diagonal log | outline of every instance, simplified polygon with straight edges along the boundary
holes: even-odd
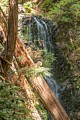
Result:
[[[43,78],[42,76],[37,76],[39,77],[35,77],[33,80],[29,79],[28,80],[31,85],[36,91],[40,97],[43,103],[47,109],[47,110],[51,112],[53,117],[56,119],[54,120],[70,120],[64,109],[62,107],[59,102],[55,96],[52,92],[51,90],[44,79]],[[35,64],[28,54],[27,51],[24,46],[22,42],[18,39],[17,38],[16,45],[15,54],[16,58],[19,58],[21,56],[23,56],[23,58],[19,60],[19,59],[16,60],[18,61],[20,68],[26,67],[25,66],[27,65],[28,67],[33,66],[35,66]]]

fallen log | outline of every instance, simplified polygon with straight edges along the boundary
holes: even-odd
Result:
[[[70,120],[64,109],[62,107],[59,102],[55,96],[52,92],[51,90],[44,79],[43,78],[42,76],[37,76],[39,77],[35,77],[34,79],[28,79],[28,80],[31,85],[36,91],[40,97],[43,103],[47,109],[49,111],[50,111],[55,120]],[[31,66],[35,66],[35,64],[28,54],[22,42],[18,39],[17,38],[16,44],[15,55],[19,64],[20,68],[22,68],[26,66],[26,65],[30,67]],[[18,58],[21,56],[23,56],[23,58],[19,60]]]

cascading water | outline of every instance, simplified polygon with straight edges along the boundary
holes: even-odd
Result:
[[[52,31],[48,29],[48,26],[44,20],[43,22],[43,20],[36,17],[32,17],[29,23],[28,27],[27,32],[29,35],[28,39],[29,37],[29,41],[31,41],[35,43],[38,41],[39,42],[43,42],[43,49],[46,49],[48,53],[48,50],[50,52],[54,52],[50,50],[52,49],[51,41],[50,39],[52,38],[50,36],[52,35],[48,34]],[[53,77],[48,77],[47,76],[46,81],[50,87],[51,89],[55,94],[58,99],[58,87],[56,83],[56,82]]]
[[[58,98],[58,86],[56,82],[53,77],[47,77],[46,80],[47,84],[49,85],[51,89],[54,93],[57,98]]]
[[[56,26],[55,28],[56,25],[55,24],[51,26],[50,25],[50,30],[49,27],[46,22],[41,19],[37,17],[31,17],[31,19],[30,20],[26,20],[27,18],[24,20],[23,19],[23,23],[24,29],[26,26],[26,33],[30,42],[32,42],[36,44],[37,42],[38,47],[40,47],[45,49],[50,52],[51,50],[52,52],[52,46],[51,41],[53,38],[52,39],[53,35],[52,37],[52,31],[55,36],[55,30]],[[39,43],[44,43],[40,45]]]
[[[37,26],[38,34],[38,40],[43,40],[44,42],[44,47],[46,50],[46,38],[47,40],[46,34],[46,30],[42,24],[40,23],[44,21],[39,22],[41,21],[37,20],[37,18],[36,17],[32,18],[35,20]],[[46,25],[46,27],[47,27],[47,26]]]
[[[51,31],[52,33],[51,28],[50,30],[46,22],[41,19],[40,19],[36,17],[32,17],[30,21],[28,23],[27,27],[27,31],[26,31],[29,37],[28,36],[29,40],[29,41],[34,42],[36,44],[37,42],[37,45],[37,46],[42,48],[46,50],[48,52],[53,52],[52,49],[51,38],[52,40]],[[57,98],[58,98],[58,86],[56,82],[53,77],[52,75],[51,77],[47,77],[46,80],[47,83],[51,89],[54,93]],[[53,120],[53,118],[52,118],[50,113],[48,111],[48,120]],[[53,32],[55,32],[55,27],[53,24],[54,27]],[[40,45],[41,44],[38,44],[40,42],[44,43]],[[25,22],[24,25],[26,25]]]

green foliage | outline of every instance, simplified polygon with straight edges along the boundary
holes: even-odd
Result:
[[[49,68],[51,67],[52,62],[54,62],[56,58],[55,58],[53,53],[48,52],[48,54],[45,50],[43,56],[43,61],[42,62],[44,67]]]
[[[80,76],[76,76],[75,75],[74,80],[76,84],[75,83],[75,88],[77,88],[77,90],[80,90]]]
[[[47,76],[51,76],[51,73],[49,71],[51,70],[48,68],[41,67],[37,66],[33,66],[35,67],[31,67],[26,70],[26,76],[29,77],[35,77],[40,75],[40,74],[45,77]]]
[[[80,46],[80,33],[77,38],[77,39],[76,43],[79,48]]]
[[[38,94],[36,93],[35,92],[36,99],[38,100],[34,101],[34,104],[42,119],[44,120],[48,120],[47,110],[46,109],[42,103]]]
[[[22,55],[16,58],[20,61],[22,61],[24,58],[24,56]]]
[[[49,11],[52,6],[53,0],[44,0],[43,4],[42,5],[42,9],[45,11]]]
[[[31,112],[28,108],[26,100],[20,92],[20,88],[16,86],[11,83],[6,82],[4,83],[5,82],[0,82],[0,120],[4,120],[2,119],[7,120],[29,120],[27,119],[32,120],[31,115],[30,117]]]
[[[47,11],[47,8],[45,6],[47,2],[48,5],[47,5],[49,9],[47,13],[45,11],[45,16],[48,16],[50,19],[50,17],[59,24],[59,31],[57,37],[57,41],[60,42],[61,42],[62,46],[60,46],[62,49],[64,53],[68,58],[69,59],[71,60],[71,64],[73,64],[77,65],[77,70],[80,71],[80,30],[79,26],[80,22],[80,1],[78,0],[59,0],[58,2],[56,1],[57,2],[52,2],[52,3],[51,7],[48,6],[51,4],[51,0],[48,0],[48,2],[45,0],[44,1],[42,5],[42,9],[46,11]],[[76,82],[76,87],[79,88],[80,83],[78,78]],[[72,59],[71,57],[72,54]],[[74,69],[73,71],[75,71]]]
[[[27,2],[23,4],[23,7],[28,11],[26,12],[31,13],[32,5],[32,3],[31,2]]]
[[[7,15],[8,13],[8,0],[0,0],[0,5],[3,10]]]
[[[58,2],[54,2],[56,3],[51,2],[51,0],[48,0],[48,2],[46,1],[44,1],[43,5],[42,3],[42,7],[43,11],[45,9],[47,12],[47,8],[45,7],[46,3],[49,9],[48,15],[51,16],[56,20],[60,22],[61,21],[62,22],[66,22],[79,21],[80,19],[80,1],[76,0],[61,0]]]
[[[37,104],[35,101],[35,106],[38,111],[41,115],[41,117],[44,119],[42,120],[47,120],[48,119],[47,116],[47,112],[40,100],[39,101]]]
[[[29,40],[30,38],[29,37],[29,33],[27,32],[30,32],[29,26],[28,28],[24,27],[23,28],[20,34],[22,34],[23,38],[24,39],[25,39]]]
[[[3,50],[3,47],[0,43],[0,54],[1,54]]]

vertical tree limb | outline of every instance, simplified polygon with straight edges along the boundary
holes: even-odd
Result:
[[[9,8],[8,23],[8,31],[7,46],[5,58],[6,59],[7,59],[11,64],[13,59],[15,48],[17,35],[18,23],[18,0],[9,0]],[[9,68],[10,68],[10,64],[8,64],[7,62],[3,65],[4,75],[7,76]]]

